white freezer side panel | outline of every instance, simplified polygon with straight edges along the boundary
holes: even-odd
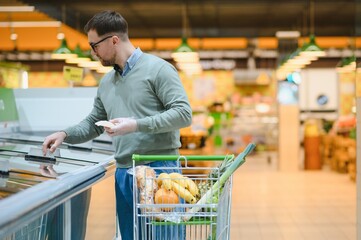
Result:
[[[57,131],[78,123],[89,114],[93,106],[94,98],[96,95],[96,88],[67,88],[47,89],[18,89],[14,90],[19,117],[20,132],[27,132],[52,131]]]

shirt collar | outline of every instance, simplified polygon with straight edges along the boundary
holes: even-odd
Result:
[[[114,70],[120,74],[121,74],[122,77],[125,77],[128,72],[132,69],[142,54],[143,53],[139,47],[138,47],[127,60],[123,70],[117,65],[114,65]]]

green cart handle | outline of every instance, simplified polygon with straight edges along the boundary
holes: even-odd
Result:
[[[201,161],[221,161],[227,158],[234,158],[234,154],[224,155],[189,155],[185,156],[179,155],[145,155],[133,154],[131,158],[135,161],[173,161],[180,160]],[[242,153],[241,153],[236,157],[239,159],[244,159],[248,154],[252,152],[256,145],[253,143],[249,143]]]
[[[131,158],[135,161],[173,161],[180,160],[201,161],[221,161],[227,158],[234,158],[234,154],[224,155],[183,155],[145,155],[133,154]]]

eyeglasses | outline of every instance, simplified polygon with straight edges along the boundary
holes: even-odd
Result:
[[[90,45],[93,50],[93,51],[97,51],[96,50],[97,45],[106,40],[107,39],[114,37],[111,35],[112,36],[108,36],[102,39],[95,43],[90,43]]]

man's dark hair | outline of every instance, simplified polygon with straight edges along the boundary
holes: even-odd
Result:
[[[99,36],[102,36],[108,33],[116,33],[120,35],[119,37],[123,38],[123,37],[127,38],[128,30],[128,25],[126,20],[118,13],[114,11],[108,11],[110,10],[106,11],[103,11],[94,15],[88,22],[85,26],[84,29],[85,33],[87,33],[91,30],[95,30]]]

